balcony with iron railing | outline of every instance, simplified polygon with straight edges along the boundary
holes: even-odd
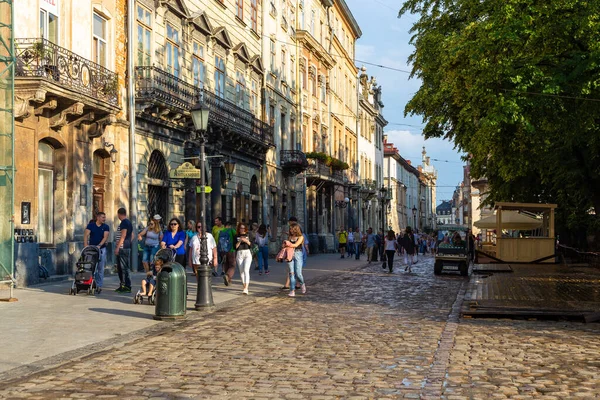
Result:
[[[331,181],[340,184],[344,184],[344,175],[342,170],[334,169],[327,165],[324,161],[317,159],[309,159],[308,162],[309,166],[306,170],[307,177],[318,178],[327,181]]]
[[[14,40],[16,60],[15,78],[39,78],[56,85],[62,89],[68,90],[76,94],[52,93],[60,97],[71,98],[81,95],[88,96],[88,100],[93,101],[99,100],[106,103],[114,108],[118,107],[118,78],[117,74],[102,66],[48,40],[41,38],[18,38]]]
[[[139,66],[135,68],[136,102],[158,104],[171,109],[175,113],[187,113],[198,102],[203,102],[209,109],[209,123],[225,128],[234,133],[258,142],[269,145],[273,145],[273,128],[268,124],[255,117],[252,113],[240,107],[228,100],[224,99],[205,89],[198,88],[171,74],[155,66]]]
[[[281,167],[290,174],[295,175],[302,172],[308,168],[309,164],[307,159],[305,153],[299,150],[281,150],[280,153]]]

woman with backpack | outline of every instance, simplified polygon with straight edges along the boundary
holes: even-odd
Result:
[[[265,224],[261,224],[258,229],[255,238],[255,242],[258,247],[258,253],[257,255],[258,259],[259,275],[263,275],[262,274],[264,270],[265,275],[269,273],[268,256],[269,258],[269,248],[268,246],[270,238],[270,235]]]

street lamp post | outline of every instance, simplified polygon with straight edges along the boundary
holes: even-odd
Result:
[[[413,205],[412,211],[413,215],[413,231],[417,230],[416,229],[416,220],[417,210],[416,206]]]
[[[212,291],[212,278],[208,264],[209,259],[208,255],[206,229],[205,180],[205,144],[209,113],[209,109],[201,103],[197,103],[191,110],[191,114],[195,130],[198,135],[200,150],[200,193],[201,213],[200,218],[202,225],[202,234],[200,252],[200,266],[198,270],[197,296],[195,306],[195,310],[205,309],[214,306]]]

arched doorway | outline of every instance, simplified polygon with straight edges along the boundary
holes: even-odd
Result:
[[[150,183],[148,184],[147,211],[148,219],[158,213],[163,218],[163,222],[169,218],[168,213],[168,201],[169,181],[168,170],[165,158],[160,151],[154,150],[151,154],[148,166],[148,176]]]
[[[93,214],[92,218],[94,218],[99,211],[105,212],[104,206],[106,187],[106,179],[108,168],[107,162],[109,160],[107,151],[102,150],[96,150],[93,155]]]

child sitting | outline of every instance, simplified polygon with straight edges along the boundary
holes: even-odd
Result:
[[[142,287],[140,295],[145,296],[151,297],[156,286],[156,278],[161,269],[163,265],[163,260],[159,258],[155,258],[153,271],[148,271],[146,277],[142,281]]]

